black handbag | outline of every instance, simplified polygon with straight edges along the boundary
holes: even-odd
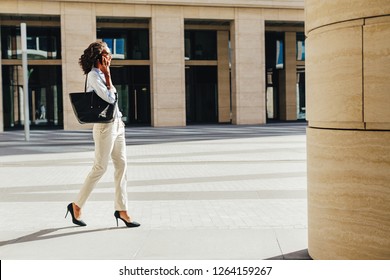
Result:
[[[85,85],[84,92],[78,92],[70,93],[70,99],[72,106],[74,112],[77,119],[81,124],[90,123],[111,123],[114,119],[114,113],[117,100],[112,104],[107,102],[97,95],[95,91],[86,91],[87,79],[88,75],[86,75]]]

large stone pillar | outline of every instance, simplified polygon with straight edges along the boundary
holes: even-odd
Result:
[[[390,2],[386,0],[367,1],[363,0],[343,1],[306,0],[306,25],[307,45],[306,68],[307,118],[309,122],[307,134],[308,194],[308,247],[310,256],[315,259],[390,259],[390,81],[389,77],[390,63]]]
[[[186,126],[185,105],[185,83],[184,38],[184,20],[182,8],[173,6],[161,6],[157,5],[152,7],[152,13],[150,33],[151,33],[151,77],[152,93],[151,97],[152,125],[156,127],[167,126]]]
[[[3,91],[2,84],[3,86],[2,73],[2,60],[1,55],[0,55],[0,132],[3,132],[4,130],[4,122],[3,113],[4,115],[3,106]],[[1,45],[1,39],[0,41],[0,54],[1,54],[2,46]],[[1,37],[1,29],[0,31],[0,39]]]
[[[232,122],[235,124],[261,124],[266,122],[265,85],[265,30],[261,12],[243,8],[237,8],[235,14],[235,19],[231,26],[232,58]]]
[[[231,118],[231,113],[230,87],[230,83],[229,54],[229,31],[217,31],[217,40],[218,52],[217,50],[218,58],[218,122],[223,123],[230,122]]]
[[[79,58],[87,46],[96,40],[96,24],[95,5],[91,4],[75,3],[61,3],[61,37],[62,61],[63,89],[64,128],[65,130],[80,129],[86,129],[92,127],[92,125],[80,125],[74,115],[69,98],[69,93],[83,91],[84,89],[84,82],[85,77],[78,63]]]
[[[283,120],[293,121],[297,120],[297,105],[296,78],[297,74],[296,67],[296,32],[285,32],[285,63],[284,68],[281,72],[279,83],[280,89],[279,103],[280,119]]]

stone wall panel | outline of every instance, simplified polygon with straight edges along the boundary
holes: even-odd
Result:
[[[309,215],[308,219],[309,233],[309,254],[316,259],[390,259],[390,240],[387,235],[390,230],[390,172],[390,132],[330,130],[309,128],[307,132],[308,170],[308,199]]]
[[[370,123],[390,123],[390,73],[390,15],[387,19],[387,22],[368,24],[364,26],[364,121]]]
[[[306,64],[307,76],[306,89],[307,93],[307,119],[311,121],[322,122],[363,122],[362,101],[362,27],[358,25],[341,28],[337,26],[324,32],[313,32],[307,40],[307,60]]]

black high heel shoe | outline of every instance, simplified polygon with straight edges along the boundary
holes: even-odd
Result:
[[[73,205],[71,202],[67,207],[67,212],[65,216],[65,219],[70,211],[72,218],[72,222],[77,225],[80,226],[86,226],[86,223],[81,220],[77,220],[74,215],[73,206]]]
[[[115,219],[116,217],[117,226],[118,228],[118,219],[122,220],[128,228],[129,227],[139,227],[140,225],[139,223],[135,222],[134,221],[129,223],[130,222],[128,222],[122,218],[121,219],[119,211],[115,211],[114,213]]]

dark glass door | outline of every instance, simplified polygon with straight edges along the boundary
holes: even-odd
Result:
[[[130,104],[129,111],[130,109],[129,120],[129,124],[150,124],[150,98],[149,85],[145,84],[135,84],[131,87],[130,98]]]
[[[297,68],[297,95],[297,119],[304,120],[306,119],[306,102],[305,97],[306,99],[305,86],[305,68],[303,67],[299,67],[301,68]]]
[[[61,80],[61,66],[29,66],[29,118],[31,127],[42,127],[61,128],[63,124],[62,85]],[[3,97],[4,125],[5,129],[18,128],[23,128],[25,122],[24,111],[24,96],[23,87],[22,66],[3,66]]]
[[[113,82],[118,92],[118,100],[119,107],[123,115],[123,119],[126,124],[133,125],[137,124],[142,125],[151,125],[151,115],[150,84],[150,75],[149,66],[122,66],[120,67],[112,67],[111,70]]]
[[[217,123],[218,119],[218,110],[217,77],[217,66],[192,66],[186,68],[186,120],[188,124],[195,123]]]
[[[284,52],[283,48],[284,44],[284,32],[266,32],[265,37],[266,66],[266,97],[267,119],[270,120],[280,120],[280,98],[282,89],[281,86],[281,81],[283,81],[284,75]]]

